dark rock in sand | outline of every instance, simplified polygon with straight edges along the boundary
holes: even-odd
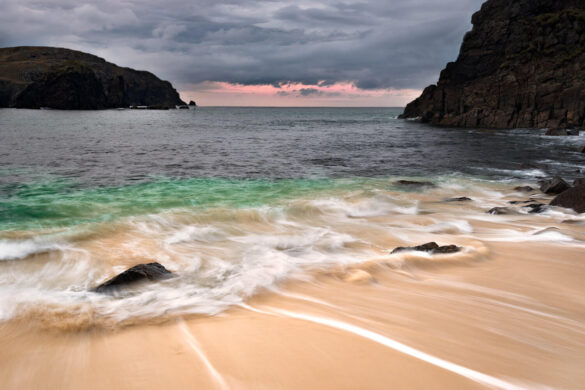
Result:
[[[556,176],[551,179],[543,181],[540,190],[547,194],[559,194],[569,189],[570,185],[565,181],[561,177]]]
[[[585,61],[585,3],[581,0],[487,0],[472,18],[473,29],[466,34],[457,61],[448,64],[441,74],[437,85],[428,86],[419,98],[407,105],[402,118],[417,118],[423,122],[436,125],[478,128],[585,128]]]
[[[155,281],[169,278],[174,275],[162,265],[156,262],[147,264],[139,264],[125,271],[93,289],[92,291],[100,293],[106,293],[115,289],[123,287],[137,282],[146,280]]]
[[[554,198],[550,203],[551,206],[555,206],[567,208],[572,209],[579,213],[585,213],[585,185],[581,185],[570,188],[559,195]]]
[[[585,185],[585,178],[578,178],[574,180],[573,185],[574,186],[576,186]]]
[[[405,251],[419,251],[428,252],[432,254],[447,254],[459,252],[462,248],[455,245],[439,246],[436,242],[432,242],[421,245],[412,247],[397,247],[390,253],[393,254]]]
[[[514,191],[521,192],[532,192],[536,190],[532,187],[528,186],[519,186],[514,188]]]
[[[527,208],[531,210],[527,211],[531,214],[538,214],[543,212],[547,210],[548,206],[543,204],[537,203],[533,204],[531,204],[523,206],[523,208]]]
[[[402,187],[411,188],[427,188],[434,187],[436,186],[433,182],[417,181],[403,180],[399,180],[394,183],[394,184]]]
[[[472,199],[467,197],[454,197],[456,198],[451,198],[445,199],[445,202],[465,202],[472,201]]]
[[[488,214],[497,215],[511,215],[516,214],[518,213],[514,210],[507,207],[494,207],[487,212]]]
[[[86,109],[101,109],[137,106],[164,109],[184,104],[177,92],[169,82],[161,80],[152,73],[119,67],[97,56],[69,49],[49,47],[12,47],[0,49],[0,107],[31,108],[50,107],[48,108],[75,110]]]

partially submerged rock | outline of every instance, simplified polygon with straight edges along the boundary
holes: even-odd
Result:
[[[164,266],[157,262],[147,264],[140,264],[133,267],[110,279],[92,290],[92,291],[100,293],[106,293],[118,288],[124,287],[137,282],[146,280],[155,281],[169,278],[174,275],[164,267]]]
[[[581,146],[583,147],[580,147],[578,151],[581,153],[585,153],[585,145]]]
[[[540,190],[547,194],[560,194],[570,188],[569,184],[561,178],[556,176],[551,179],[543,181]]]
[[[494,207],[487,212],[488,214],[497,215],[513,215],[518,213],[514,210],[510,208],[506,207]]]
[[[451,198],[445,199],[445,202],[465,202],[472,201],[472,199],[467,197],[454,197],[456,198]]]
[[[553,199],[550,203],[551,206],[555,206],[567,208],[572,209],[579,213],[585,213],[585,185],[580,185],[569,189],[560,194]]]
[[[536,190],[533,187],[529,186],[519,186],[514,188],[514,191],[521,192],[532,192]]]
[[[435,242],[432,242],[421,245],[412,247],[398,247],[393,250],[391,254],[399,253],[405,251],[418,251],[427,252],[433,254],[446,254],[459,252],[462,248],[455,245],[440,246]]]
[[[528,212],[528,213],[533,214],[538,214],[543,212],[547,210],[548,206],[543,204],[537,203],[532,203],[534,204],[529,204],[522,207],[530,209]]]
[[[574,186],[576,186],[585,185],[585,178],[578,178],[574,180],[573,185]]]

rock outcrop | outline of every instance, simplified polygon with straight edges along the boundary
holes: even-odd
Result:
[[[567,182],[560,177],[556,176],[551,179],[543,181],[540,188],[541,191],[547,194],[559,194],[565,191],[571,187]]]
[[[151,73],[117,66],[93,55],[63,48],[41,47],[0,48],[0,107],[31,108],[48,107],[58,109],[102,109],[135,106],[145,106],[161,108],[173,108],[177,105],[184,105],[177,92],[169,82],[161,80]]]
[[[427,87],[419,98],[409,104],[403,113],[402,118],[417,118],[423,122],[444,126],[502,128],[585,128],[585,2],[581,0],[487,0],[472,18],[473,28],[465,37],[457,61],[448,64],[441,74],[438,84]]]
[[[451,245],[441,246],[434,242],[430,242],[428,243],[411,247],[398,247],[394,249],[391,253],[392,254],[398,253],[406,251],[416,251],[427,252],[433,254],[448,254],[455,253],[459,252],[462,248],[455,245]]]
[[[567,190],[562,193],[554,198],[550,203],[551,206],[555,206],[567,208],[572,209],[578,213],[585,213],[585,185],[578,185]]]
[[[154,281],[168,279],[174,275],[162,265],[156,262],[152,263],[144,264],[140,264],[133,267],[112,278],[93,289],[94,292],[101,293],[107,293],[138,282],[147,280]]]

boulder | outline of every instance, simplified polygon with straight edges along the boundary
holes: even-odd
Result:
[[[514,188],[514,191],[521,192],[532,192],[536,190],[532,187],[528,186],[519,186]]]
[[[154,263],[140,264],[135,266],[125,271],[103,283],[92,290],[92,291],[100,293],[107,293],[122,287],[124,287],[137,282],[146,280],[155,281],[169,278],[174,275],[164,267],[164,266],[157,262],[152,262]]]
[[[559,194],[569,189],[570,185],[561,178],[556,176],[551,179],[543,181],[540,190],[547,194]]]
[[[433,254],[447,254],[459,252],[462,248],[455,245],[440,246],[435,242],[432,242],[421,245],[412,247],[398,247],[393,250],[391,254],[399,253],[405,251],[418,251],[427,252]]]
[[[465,202],[472,201],[472,199],[467,197],[454,197],[456,198],[451,198],[445,199],[445,202]]]
[[[551,206],[555,206],[567,208],[572,209],[579,213],[585,213],[585,185],[580,185],[571,188],[565,191],[554,198],[550,203]]]

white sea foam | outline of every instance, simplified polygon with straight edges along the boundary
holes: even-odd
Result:
[[[192,225],[181,228],[165,240],[166,243],[171,245],[176,244],[194,241],[209,242],[215,241],[221,239],[225,237],[218,229],[212,226],[195,226]]]
[[[63,249],[64,245],[48,239],[38,238],[40,239],[10,240],[0,240],[0,260],[12,260],[23,259],[31,255],[42,253],[55,250]]]
[[[96,316],[122,322],[130,319],[185,314],[217,314],[234,304],[240,304],[256,292],[272,288],[285,278],[309,278],[307,271],[350,265],[374,259],[397,245],[389,242],[387,249],[380,242],[389,238],[414,246],[432,240],[448,243],[458,243],[433,236],[443,234],[473,237],[480,241],[538,241],[575,246],[579,241],[559,231],[541,231],[543,227],[529,226],[532,220],[542,223],[547,217],[553,223],[570,215],[556,209],[549,210],[542,216],[493,216],[472,207],[453,207],[456,218],[443,216],[445,203],[424,200],[429,196],[408,195],[382,190],[369,190],[312,198],[298,198],[286,203],[254,208],[222,208],[202,210],[171,210],[156,214],[130,217],[110,225],[91,228],[91,235],[78,236],[74,234],[22,240],[0,240],[0,260],[21,259],[36,253],[55,251],[46,261],[19,268],[24,262],[10,262],[11,271],[0,274],[0,318],[9,317],[14,311],[35,304],[51,310],[56,307],[62,310],[88,304]],[[138,260],[150,259],[158,261],[178,276],[159,283],[133,286],[112,297],[88,292],[93,287],[127,268],[134,257]],[[490,206],[500,204],[508,194],[490,185],[473,187],[473,198]],[[507,225],[496,229],[481,228],[477,233],[469,222],[476,219]],[[454,178],[447,185],[447,191],[460,186]],[[392,261],[403,261],[405,256],[394,255]],[[419,214],[419,202],[423,202],[424,212]],[[434,257],[420,252],[417,258]],[[440,200],[447,194],[437,194]],[[468,257],[468,250],[460,254]]]
[[[454,220],[450,221],[442,222],[428,226],[424,230],[432,233],[453,234],[469,234],[473,232],[473,228],[467,221],[463,220]]]

